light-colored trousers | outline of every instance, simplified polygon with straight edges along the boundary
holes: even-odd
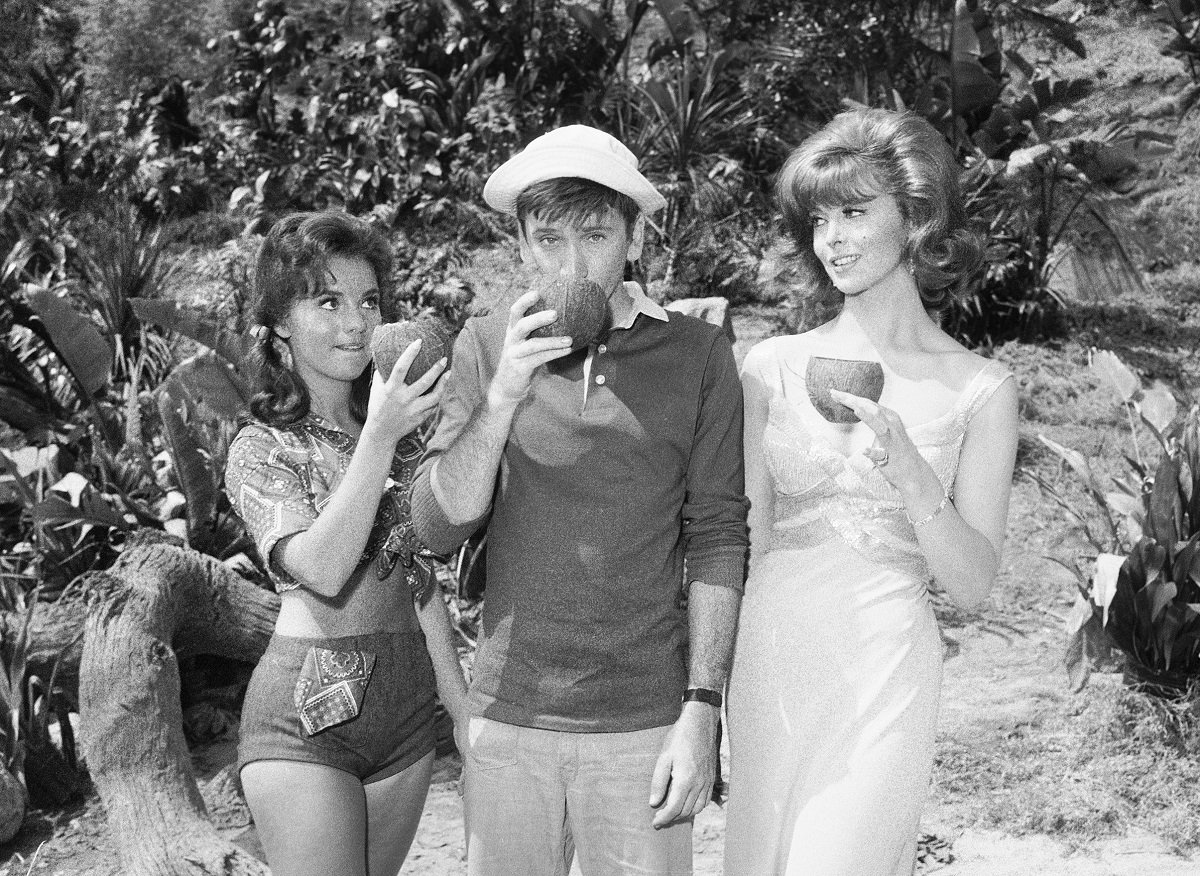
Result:
[[[576,853],[583,876],[692,876],[691,821],[655,831],[649,797],[654,766],[670,727],[615,733],[573,733],[517,726],[472,716],[468,730],[468,749],[464,754],[463,785],[469,876],[567,876]]]

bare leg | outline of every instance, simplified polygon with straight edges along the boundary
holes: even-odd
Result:
[[[363,787],[366,796],[367,818],[367,871],[370,876],[396,876],[400,870],[415,835],[424,807],[433,769],[434,753],[430,752],[423,758],[399,773],[379,781],[369,781]]]
[[[344,876],[366,876],[367,803],[363,785],[355,775],[327,766],[297,761],[263,760],[247,764],[241,771],[243,788],[272,871],[275,876],[328,876],[335,873]]]

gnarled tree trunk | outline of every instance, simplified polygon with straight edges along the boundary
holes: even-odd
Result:
[[[264,864],[222,839],[208,819],[195,780],[183,732],[177,655],[214,654],[254,662],[263,654],[280,604],[277,596],[258,587],[210,557],[169,543],[130,546],[111,569],[88,577],[89,603],[79,667],[81,746],[90,774],[106,809],[113,838],[127,876],[198,876],[202,874],[269,874]]]

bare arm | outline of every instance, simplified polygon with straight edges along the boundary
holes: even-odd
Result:
[[[467,715],[466,704],[467,688],[446,606],[440,592],[436,592],[422,605],[417,606],[418,621],[424,633],[435,675],[438,697],[453,720],[457,737],[465,729]]]
[[[967,610],[977,610],[984,605],[1000,567],[1017,445],[1017,392],[1013,379],[1003,383],[970,423],[961,453],[953,500],[927,524],[916,529],[919,543],[935,578],[955,604]],[[936,482],[904,495],[909,517],[919,520],[931,513],[942,498],[941,485]]]
[[[490,506],[502,455],[516,410],[529,390],[534,372],[542,365],[570,352],[570,338],[528,338],[531,331],[554,322],[556,315],[553,311],[542,311],[526,316],[526,312],[538,299],[537,292],[529,292],[516,300],[510,309],[504,344],[496,372],[486,389],[483,400],[454,442],[434,464],[430,474],[432,492],[449,522],[459,524],[478,519],[485,514]]]
[[[653,779],[651,806],[657,808],[652,822],[658,828],[696,816],[710,800],[717,767],[717,733],[720,709],[706,703],[693,701],[685,703],[659,758]],[[688,686],[723,691],[732,657],[741,593],[734,589],[693,582],[689,589],[688,616],[690,649]]]
[[[732,657],[743,580],[746,546],[746,506],[742,454],[742,393],[729,345],[722,339],[713,347],[706,365],[704,394],[687,476],[688,489],[683,512],[688,584],[689,686],[723,691]],[[651,786],[651,806],[658,808],[652,823],[658,828],[697,815],[709,801],[716,770],[716,734],[720,710],[704,702],[686,702],[658,758]]]
[[[414,342],[399,358],[387,382],[375,374],[366,421],[345,474],[337,489],[311,527],[280,541],[272,551],[272,559],[293,578],[319,595],[330,597],[338,594],[358,565],[365,547],[389,473],[397,441],[421,424],[433,411],[441,399],[441,387],[423,395],[438,379],[445,367],[444,359],[411,385],[404,384],[404,377],[419,348],[419,342]]]
[[[957,606],[972,611],[982,607],[999,570],[1017,445],[1017,390],[1011,378],[1000,385],[968,425],[960,456],[953,501],[948,501],[928,522],[915,528],[918,540],[934,578]],[[935,472],[916,451],[896,414],[870,401],[838,392],[835,398],[851,407],[877,435],[889,454],[889,462],[880,469],[900,493],[909,517],[916,521],[926,520],[941,504],[944,492]]]

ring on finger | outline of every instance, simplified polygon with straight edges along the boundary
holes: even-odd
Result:
[[[880,455],[872,459],[875,467],[879,468],[887,465],[889,461],[889,454],[886,448],[879,448],[878,451]]]

